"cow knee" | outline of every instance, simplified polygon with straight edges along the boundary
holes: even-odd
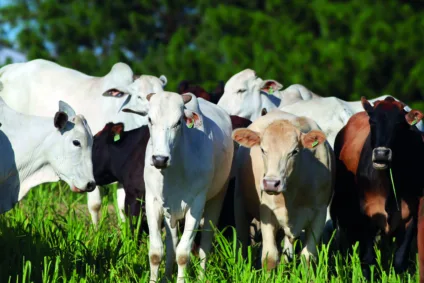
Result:
[[[156,266],[160,265],[163,255],[161,251],[159,250],[156,250],[149,252],[149,257],[150,265],[155,266]]]
[[[184,253],[182,254],[177,255],[177,264],[180,266],[186,266],[189,260],[189,254]]]

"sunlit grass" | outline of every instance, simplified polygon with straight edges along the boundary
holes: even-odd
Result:
[[[148,235],[142,234],[138,243],[133,239],[128,222],[120,224],[116,212],[117,205],[111,190],[104,190],[102,216],[98,229],[94,229],[86,206],[86,196],[72,193],[67,186],[57,185],[34,188],[25,199],[11,211],[0,216],[0,282],[148,282],[149,274],[148,255]],[[357,246],[353,248],[354,252],[347,256],[332,252],[329,246],[320,246],[318,259],[308,268],[303,259],[296,258],[293,262],[287,263],[281,262],[277,269],[271,272],[255,268],[260,251],[258,246],[249,247],[248,256],[245,260],[236,246],[235,237],[228,240],[217,232],[213,250],[208,263],[205,281],[214,282],[364,282],[357,250]],[[395,274],[392,265],[392,254],[387,253],[388,260],[382,260],[383,256],[377,249],[378,264],[373,267],[374,282],[418,282],[418,275],[415,261],[411,261],[409,271],[400,275]],[[199,261],[192,255],[191,267],[188,272],[188,282],[198,282],[196,275],[200,270]],[[160,272],[163,273],[164,263]]]

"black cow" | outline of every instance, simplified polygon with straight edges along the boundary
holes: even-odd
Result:
[[[125,132],[123,123],[107,123],[103,130],[96,134],[94,138],[92,154],[94,177],[97,185],[105,185],[116,182],[122,183],[126,194],[125,201],[125,213],[129,216],[134,217],[138,217],[142,208],[140,199],[144,200],[145,189],[144,176],[144,170],[145,150],[150,136],[148,127],[144,126],[130,131]],[[147,231],[147,226],[142,227]]]
[[[424,186],[424,180],[421,175],[424,158],[424,147],[421,135],[414,125],[424,117],[420,111],[413,110],[408,113],[404,112],[404,105],[390,97],[382,101],[376,101],[373,106],[363,97],[362,104],[366,112],[360,112],[351,117],[348,123],[338,134],[335,141],[336,171],[336,178],[335,191],[330,210],[333,220],[345,234],[350,245],[359,240],[363,275],[368,278],[370,277],[369,265],[375,264],[374,239],[379,231],[385,236],[396,237],[397,248],[394,260],[394,267],[396,272],[403,272],[407,266],[407,258],[412,238],[416,234],[417,224],[418,203]],[[390,171],[392,172],[394,184],[392,187]]]

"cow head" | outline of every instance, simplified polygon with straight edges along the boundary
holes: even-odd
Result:
[[[407,113],[404,110],[405,105],[391,97],[387,97],[383,100],[375,101],[373,107],[364,96],[361,100],[362,105],[369,117],[371,145],[372,149],[373,149],[372,156],[373,167],[378,170],[383,170],[389,168],[392,158],[392,148],[397,138],[402,138],[402,132],[416,126],[415,125],[423,119],[423,114],[417,110],[412,110]]]
[[[57,130],[52,139],[47,138],[51,142],[46,153],[48,162],[59,177],[67,183],[74,192],[89,192],[94,190],[96,185],[93,177],[92,156],[92,152],[93,138],[89,127],[86,121],[82,115],[76,115],[74,111],[69,105],[62,101],[59,101],[59,111],[55,114],[54,121],[54,125]]]
[[[224,93],[218,103],[218,105],[224,109],[229,115],[236,115],[247,119],[254,120],[259,117],[262,109],[262,100],[267,99],[275,105],[278,106],[280,102],[277,92],[282,89],[283,85],[274,80],[263,80],[257,77],[254,71],[250,69],[245,70],[240,72],[231,77],[226,84]]]
[[[150,141],[152,146],[152,154],[151,165],[159,169],[164,169],[168,167],[172,164],[172,150],[176,147],[185,128],[198,128],[202,127],[202,117],[198,112],[187,109],[185,105],[191,102],[196,104],[194,108],[198,107],[196,98],[192,93],[180,95],[176,93],[168,92],[163,92],[159,94],[150,94],[146,97],[150,104],[150,109],[148,115],[148,124],[151,137]],[[141,114],[129,109],[124,109],[124,111],[136,114]]]
[[[167,83],[167,79],[163,74],[158,78],[154,76],[146,75],[132,77],[135,79],[131,84],[129,84],[125,92],[107,91],[102,95],[104,96],[118,98],[124,97],[125,101],[119,102],[119,112],[113,121],[126,121],[126,125],[134,124],[138,126],[147,124],[147,115],[149,108],[149,104],[146,98],[148,94],[153,93],[157,93],[162,92]],[[136,119],[136,121],[128,121],[129,117],[128,114],[121,113],[122,108],[129,108],[139,113],[144,115],[135,116],[131,116],[130,115],[131,119]]]
[[[197,85],[190,85],[190,83],[186,80],[185,80],[181,82],[180,83],[178,87],[178,93],[182,94],[186,93],[190,93],[194,94],[197,98],[202,98],[208,101],[211,101],[211,95],[204,89],[201,86]]]
[[[315,148],[325,142],[326,138],[324,133],[318,130],[313,130],[306,134],[299,131],[293,124],[286,120],[280,120],[272,123],[261,133],[256,132],[246,128],[234,130],[232,136],[233,140],[245,147],[251,148],[256,146],[261,148],[264,170],[264,176],[261,185],[261,190],[269,194],[278,194],[287,190],[287,184],[288,178],[293,172],[297,159],[308,150],[315,150]]]

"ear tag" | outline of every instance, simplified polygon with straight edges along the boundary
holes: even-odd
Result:
[[[416,124],[417,124],[418,120],[415,118],[412,122],[411,124],[412,126]]]
[[[194,126],[194,119],[191,119],[191,122],[188,124],[187,125],[188,128],[193,128]]]
[[[269,94],[273,94],[274,92],[274,90],[272,86],[270,86],[269,89]]]
[[[116,142],[120,140],[120,134],[115,134],[114,138],[114,142]]]
[[[313,142],[312,145],[313,148],[317,146],[319,142],[317,140]]]

